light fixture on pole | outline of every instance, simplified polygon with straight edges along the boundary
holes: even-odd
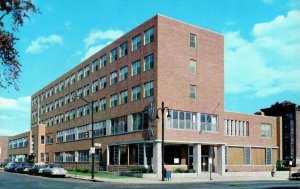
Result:
[[[91,117],[92,121],[91,119],[92,128],[91,141],[91,146],[90,150],[92,157],[91,173],[92,175],[91,174],[91,179],[94,180],[94,167],[95,155],[94,138],[94,120],[93,116],[94,112],[93,109],[94,109],[93,107],[94,101],[89,101],[80,96],[75,96],[72,98],[78,98],[84,101],[89,104],[90,104],[91,110],[92,110],[91,113],[92,114]]]
[[[170,119],[171,117],[169,110],[169,108],[164,106],[164,102],[162,102],[161,107],[162,108],[158,108],[156,114],[156,119],[159,119],[158,113],[160,109],[161,110],[162,116],[162,145],[161,149],[162,159],[162,181],[164,181],[164,122],[165,118],[164,114],[165,110],[169,111],[167,113],[167,119]]]

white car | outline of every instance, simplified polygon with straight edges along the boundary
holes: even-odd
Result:
[[[50,163],[48,167],[43,169],[43,171],[42,175],[45,176],[57,176],[66,177],[67,173],[67,171],[63,168],[62,168],[60,164],[52,163],[51,165]]]

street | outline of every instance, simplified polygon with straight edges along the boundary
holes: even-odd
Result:
[[[64,188],[65,189],[70,188],[74,189],[97,188],[109,188],[113,189],[120,188],[166,188],[170,189],[174,188],[178,189],[184,188],[188,189],[205,188],[300,188],[300,181],[245,181],[223,182],[210,182],[188,183],[170,183],[166,182],[161,184],[133,184],[104,182],[93,182],[74,179],[68,178],[52,178],[36,176],[26,175],[19,174],[13,173],[0,172],[0,189],[28,189],[60,189]]]

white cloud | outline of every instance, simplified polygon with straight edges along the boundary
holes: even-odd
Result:
[[[300,78],[299,80],[300,71],[300,11],[291,11],[285,16],[279,16],[269,22],[255,24],[252,30],[253,40],[248,40],[242,37],[238,31],[225,33],[225,84],[227,93],[243,93],[252,94],[248,96],[264,97],[283,92],[300,92]]]
[[[86,59],[100,50],[104,47],[111,43],[114,40],[118,38],[124,34],[124,32],[120,30],[116,30],[110,29],[105,31],[97,30],[92,30],[89,34],[84,40],[86,51],[86,52],[82,60]]]
[[[50,45],[61,44],[63,43],[63,38],[61,36],[54,34],[44,37],[46,36],[41,36],[39,37],[33,41],[31,43],[26,50],[26,54],[27,53],[37,54],[49,48]]]
[[[31,97],[29,96],[25,96],[27,97],[21,97],[16,99],[12,99],[8,98],[0,97],[0,111],[3,110],[9,110],[26,111],[30,111]]]

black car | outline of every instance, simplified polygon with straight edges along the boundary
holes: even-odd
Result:
[[[15,163],[9,163],[5,166],[4,170],[7,172],[14,172],[16,167],[17,167],[22,163],[18,162],[13,162]]]
[[[39,170],[42,168],[47,168],[47,165],[45,164],[35,163],[33,167],[29,168],[28,173],[31,175],[38,175],[39,174]]]
[[[292,174],[292,177],[298,179],[300,179],[300,168],[297,172]]]
[[[32,164],[23,162],[24,163],[22,163],[17,167],[15,168],[15,172],[20,173],[24,173],[24,169],[29,168],[31,168],[33,165]]]

